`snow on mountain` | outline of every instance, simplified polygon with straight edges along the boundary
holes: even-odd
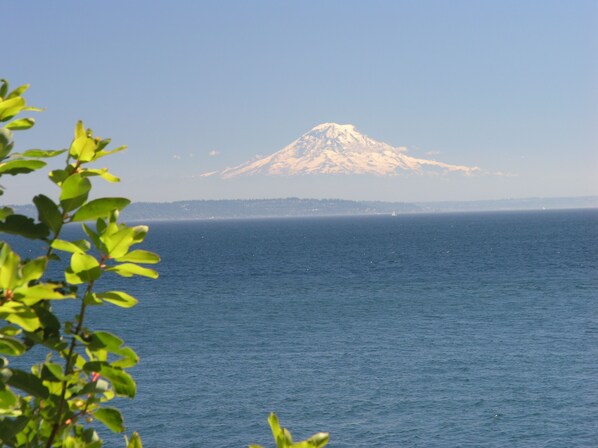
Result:
[[[238,166],[226,169],[219,174],[224,178],[231,178],[244,175],[262,174],[287,176],[305,174],[361,174],[394,175],[404,172],[422,173],[428,171],[457,172],[468,175],[480,168],[448,164],[433,160],[419,159],[406,155],[407,149],[403,147],[395,147],[373,139],[357,131],[353,125],[341,125],[334,123],[324,123],[315,127],[281,150],[268,156],[244,163]]]

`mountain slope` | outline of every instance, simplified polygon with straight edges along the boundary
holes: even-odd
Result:
[[[480,168],[448,164],[432,160],[420,159],[406,155],[406,148],[392,146],[373,139],[357,131],[353,125],[341,125],[334,123],[325,123],[317,126],[281,150],[269,156],[247,162],[232,168],[228,168],[219,174],[224,178],[231,178],[239,176],[261,174],[286,176],[308,174],[362,174],[393,175],[403,172],[415,172],[420,173],[429,171],[472,173]]]

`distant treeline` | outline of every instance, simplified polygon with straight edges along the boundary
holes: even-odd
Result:
[[[345,200],[327,199],[320,200],[314,199],[284,198],[286,199],[229,200],[204,200],[182,201],[167,203],[134,203],[125,211],[130,219],[199,219],[222,218],[276,217],[323,216],[384,214],[417,212],[421,209],[414,204],[401,203],[363,202]]]
[[[303,199],[297,198],[238,200],[195,200],[157,203],[159,202],[133,203],[123,212],[128,220],[173,220],[196,219],[220,219],[276,217],[374,215],[415,213],[479,211],[562,209],[583,208],[598,208],[598,195],[589,197],[559,198],[540,198],[447,202],[410,203],[373,201],[357,201],[334,199]],[[15,206],[19,213],[35,216],[36,212],[33,205]]]

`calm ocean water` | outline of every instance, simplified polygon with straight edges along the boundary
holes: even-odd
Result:
[[[126,281],[121,285],[140,299],[140,306],[124,311],[106,306],[94,311],[92,327],[115,331],[140,353],[142,363],[132,371],[138,382],[138,398],[123,405],[129,430],[140,430],[145,447],[244,447],[250,442],[273,446],[266,419],[273,410],[298,440],[322,429],[331,433],[330,447],[553,447],[598,446],[598,210],[405,216],[153,223],[145,247],[162,254],[161,279]]]

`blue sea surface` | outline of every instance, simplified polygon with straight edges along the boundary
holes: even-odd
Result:
[[[107,305],[90,311],[90,327],[114,331],[139,353],[142,362],[131,371],[139,383],[137,399],[122,402],[129,431],[140,431],[145,447],[242,447],[251,442],[273,447],[266,419],[273,410],[298,440],[318,431],[331,432],[330,447],[598,447],[598,210],[359,217],[177,222],[153,223],[144,247],[161,254],[160,280],[117,280],[117,285],[141,299],[138,307],[125,311]]]

